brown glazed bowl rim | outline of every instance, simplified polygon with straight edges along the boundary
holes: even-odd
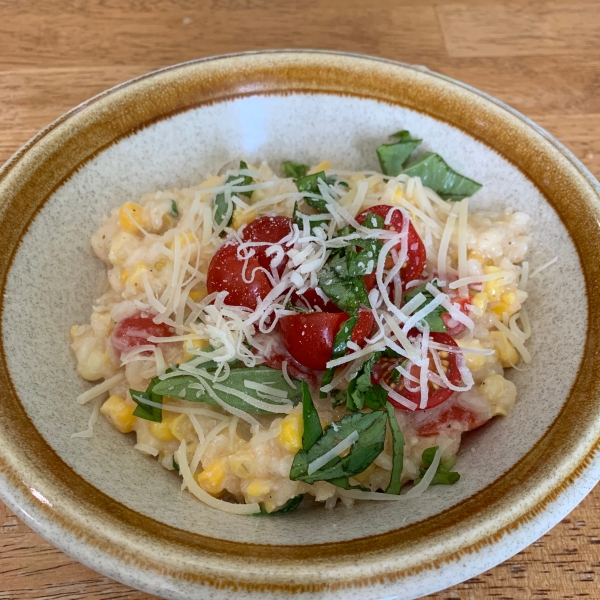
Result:
[[[408,595],[432,591],[491,567],[542,535],[579,502],[600,477],[597,453],[600,436],[600,307],[588,305],[588,336],[578,375],[560,413],[544,436],[502,477],[461,504],[425,521],[383,534],[348,541],[314,545],[262,545],[219,540],[177,529],[149,519],[109,498],[71,470],[35,429],[14,389],[2,346],[0,352],[0,495],[32,528],[80,561],[116,579],[165,597],[230,597],[233,592],[250,597],[306,593],[309,597],[337,593],[351,595],[366,586],[384,593],[402,585]],[[600,189],[592,175],[567,149],[523,115],[478,90],[423,68],[355,54],[307,50],[282,50],[234,54],[207,58],[176,65],[133,79],[102,93],[63,115],[24,145],[0,170],[0,247],[0,307],[12,259],[27,228],[45,201],[73,172],[113,143],[155,122],[192,108],[254,94],[326,94],[374,99],[419,111],[463,130],[513,163],[535,184],[561,218],[579,253],[588,299],[599,295],[600,267],[594,256],[600,256]],[[458,568],[462,557],[477,554],[476,566]],[[589,417],[581,424],[581,411]]]

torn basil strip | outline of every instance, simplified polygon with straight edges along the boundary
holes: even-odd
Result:
[[[214,220],[217,226],[221,225],[228,211],[229,205],[225,197],[225,192],[216,195],[214,203],[215,209]],[[252,177],[248,176],[234,175],[230,175],[226,181],[226,184],[236,181],[242,178],[242,181],[237,185],[244,186],[251,185],[253,181]],[[245,170],[249,168],[244,161],[240,161],[239,170]],[[228,227],[233,219],[233,209],[230,218],[227,224]],[[247,192],[243,194],[250,199],[252,192]]]
[[[389,483],[384,493],[399,495],[401,490],[401,478],[403,466],[404,437],[397,421],[394,408],[391,404],[386,402],[385,406],[388,416],[388,421],[392,438],[392,446],[393,450],[392,467]]]
[[[347,390],[347,396],[346,401],[348,411],[355,412],[361,410],[366,406],[374,410],[378,410],[384,406],[387,398],[387,393],[381,385],[377,384],[373,384],[371,378],[374,366],[381,357],[381,352],[375,352],[364,362],[357,374],[354,378],[350,380]]]
[[[146,404],[142,401],[150,401],[156,404],[162,404],[163,398],[161,394],[155,392],[154,389],[161,381],[158,376],[152,379],[145,392],[130,389],[130,394],[137,406],[133,413],[134,416],[153,422],[162,422],[162,408]],[[167,373],[173,370],[168,368]]]
[[[345,417],[327,428],[320,439],[307,451],[303,450],[299,451],[294,458],[290,473],[290,479],[302,481],[311,484],[317,481],[330,481],[353,476],[361,473],[368,468],[383,450],[385,441],[387,416],[385,411],[376,411],[369,413],[356,413]],[[358,438],[349,449],[347,455],[343,457],[335,456],[319,469],[309,475],[308,470],[309,465],[319,458],[325,455],[353,433],[358,433]]]
[[[451,471],[451,470],[455,463],[456,459],[454,456],[444,460],[441,460],[437,470],[430,484],[431,485],[454,485],[460,478],[460,473]],[[422,454],[422,458],[423,466],[420,467],[420,477],[414,480],[415,485],[419,483],[432,463],[438,448],[437,446],[426,449]]]
[[[281,403],[262,397],[258,391],[245,386],[245,380],[250,380],[288,393],[287,399],[295,404],[300,400],[301,391],[290,387],[279,370],[260,365],[256,367],[241,367],[231,368],[228,378],[218,384],[213,384],[212,378],[206,377],[202,379],[207,383],[200,382],[198,378],[192,375],[182,374],[175,377],[164,379],[153,388],[152,393],[192,402],[201,402],[215,406],[220,406],[206,389],[206,386],[220,385],[245,394],[255,400],[275,406],[281,406]],[[229,393],[219,389],[214,391],[224,403],[248,413],[255,414],[273,414],[272,412],[252,405],[233,393]]]
[[[284,161],[281,166],[285,177],[290,178],[298,179],[304,177],[307,173],[310,168],[308,165],[303,164],[292,161]]]
[[[393,135],[398,141],[388,144],[382,144],[377,149],[377,154],[383,174],[395,177],[401,173],[404,165],[417,147],[421,144],[422,140],[418,139],[413,139],[408,131],[401,131]]]
[[[303,216],[308,216],[298,210],[298,203],[296,202],[294,206],[293,219],[298,228],[302,232],[304,228],[304,221]],[[315,229],[318,227],[324,227],[328,225],[329,219],[322,219],[317,220],[309,220],[310,227],[310,231],[311,235],[314,235]]]
[[[331,301],[342,310],[352,316],[357,315],[361,304],[370,307],[367,291],[362,276],[352,277],[348,272],[348,267],[346,255],[336,254],[330,258],[328,262],[321,270],[318,276],[319,286]]]
[[[442,315],[449,312],[439,304],[433,311],[426,315],[422,321],[420,321],[421,324],[425,323],[428,325],[431,332],[446,332],[447,328],[442,318]],[[422,308],[423,308],[433,300],[434,296],[426,288],[426,284],[412,289],[404,295],[404,303],[406,304],[420,293],[425,296],[425,302],[413,312],[417,312]],[[433,279],[432,284],[439,289],[439,287]]]
[[[179,213],[176,201],[173,198],[171,201],[171,207],[169,211],[169,214],[174,217],[179,216]]]
[[[402,173],[412,177],[419,177],[423,185],[429,187],[439,195],[442,199],[453,201],[459,201],[476,193],[483,186],[473,180],[460,174],[455,171],[437,154],[430,152],[426,152],[409,164],[403,168]]]
[[[354,330],[358,321],[358,317],[354,316],[344,322],[334,339],[331,360],[334,360],[345,355],[348,350],[348,343],[351,339]],[[326,369],[321,384],[322,387],[331,383],[335,372],[335,367]],[[321,393],[321,397],[325,397],[326,393]]]
[[[269,513],[263,506],[260,506],[260,512],[254,514],[257,516],[272,516],[279,515],[291,512],[297,508],[301,503],[305,495],[301,494],[294,497],[289,500],[283,505],[277,509]]]
[[[297,188],[299,192],[306,192],[313,195],[317,195],[320,197],[316,198],[304,195],[304,200],[309,206],[322,213],[328,213],[327,202],[323,197],[319,188],[319,180],[327,184],[325,172],[321,171],[316,173],[302,177],[296,181]]]
[[[302,447],[304,451],[308,451],[322,436],[323,432],[318,414],[315,408],[309,388],[305,381],[302,381],[302,414],[303,424]]]

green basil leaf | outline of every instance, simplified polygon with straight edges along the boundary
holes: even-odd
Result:
[[[315,408],[309,388],[305,381],[302,381],[302,412],[303,424],[302,447],[304,451],[308,451],[322,436],[323,432],[318,414]]]
[[[387,391],[379,384],[375,384],[365,392],[364,397],[364,405],[373,410],[377,410],[382,408],[385,406],[387,399]]]
[[[297,496],[292,498],[279,508],[271,512],[266,511],[262,505],[260,508],[260,512],[254,514],[257,516],[270,516],[279,515],[291,512],[297,508],[298,508],[304,497],[303,493]]]
[[[393,454],[391,475],[389,484],[384,493],[399,495],[401,490],[401,478],[403,467],[404,438],[396,417],[394,408],[390,403],[386,403],[386,408],[392,439]]]
[[[294,208],[293,215],[293,219],[300,231],[303,231],[304,226],[304,222],[302,216],[305,214],[298,210],[298,204],[296,201]],[[310,221],[310,232],[312,236],[316,228],[326,226],[329,222],[328,218],[321,220],[314,220]]]
[[[215,213],[214,220],[217,225],[221,225],[227,213],[228,207],[229,205],[225,197],[225,193],[219,193],[215,198]],[[249,185],[253,183],[252,177],[248,176],[243,176],[243,180],[237,185]],[[232,183],[232,182],[240,179],[241,175],[230,175],[226,181],[226,183]],[[240,161],[239,170],[248,169],[247,165],[244,161]],[[242,195],[244,195],[250,198],[253,192],[248,192]],[[227,226],[229,226],[233,219],[233,210],[232,213]]]
[[[295,306],[290,302],[288,302],[285,307],[287,310],[291,310],[301,314],[306,314],[310,312],[306,309]]]
[[[370,275],[375,270],[380,252],[383,245],[379,240],[372,239],[360,240],[361,249],[358,253],[348,249],[346,254],[348,267],[347,267],[349,276],[354,277],[360,277],[364,275]]]
[[[332,302],[342,310],[350,315],[357,315],[361,304],[361,303],[370,308],[367,291],[362,277],[351,277],[348,272],[348,267],[346,257],[341,255],[336,255],[331,257],[327,264],[322,268],[318,276],[319,286]]]
[[[387,414],[381,410],[369,413],[357,413],[346,416],[336,423],[331,424],[325,431],[322,437],[307,451],[302,450],[297,453],[292,464],[290,475],[290,479],[303,481],[310,484],[320,480],[327,481],[353,476],[362,472],[367,469],[383,450],[385,441]],[[336,457],[312,474],[308,475],[308,466],[315,460],[329,451],[350,435],[354,430],[359,434],[358,440],[351,446],[349,454],[342,458]]]
[[[429,468],[431,465],[439,446],[434,446],[436,447],[431,447],[423,451],[422,456],[422,462],[425,468]]]
[[[330,394],[332,403],[332,408],[335,408],[345,403],[347,398],[347,392],[344,390],[339,390],[335,389],[337,390],[332,390]]]
[[[172,464],[175,471],[180,472],[180,468],[179,465],[176,460],[174,456],[173,456],[172,460]]]
[[[427,151],[414,161],[406,166],[401,172],[412,177],[420,177],[423,185],[433,189],[442,199],[453,201],[458,201],[470,196],[477,192],[483,186],[473,180],[462,175],[453,170],[439,155]]]
[[[423,320],[429,327],[431,332],[446,332],[447,328],[442,318],[443,314],[448,312],[444,307],[438,306],[435,310],[428,314]],[[433,300],[434,296],[427,290],[425,285],[423,285],[412,289],[404,295],[404,303],[406,303],[413,299],[417,294],[421,293],[425,296],[426,300],[423,306]],[[433,279],[432,284],[439,289],[434,280]]]
[[[298,191],[303,192],[320,195],[320,198],[316,198],[304,196],[304,200],[308,205],[322,213],[328,212],[327,203],[322,197],[318,185],[319,180],[326,182],[326,177],[325,172],[321,171],[310,175],[307,175],[297,180],[296,183]]]
[[[245,367],[232,368],[229,377],[219,384],[243,392],[255,399],[268,404],[278,405],[277,403],[259,396],[257,391],[245,387],[244,380],[250,380],[262,384],[267,384],[271,387],[288,392],[288,399],[295,403],[300,399],[301,391],[292,389],[285,380],[281,371],[261,365],[253,368]],[[198,379],[191,375],[182,374],[162,381],[154,387],[154,393],[193,402],[202,402],[215,406],[219,404],[204,390],[198,388]],[[231,406],[252,414],[274,414],[268,411],[254,407],[235,395],[221,391],[214,390],[220,399]],[[208,385],[214,385],[209,380]]]
[[[347,345],[351,338],[354,330],[358,321],[358,317],[352,317],[344,322],[334,339],[331,360],[337,359],[345,355],[348,349]],[[328,384],[332,381],[336,368],[334,367],[326,370],[323,377],[320,388]],[[321,397],[326,397],[326,393],[321,393]]]
[[[292,161],[284,161],[281,166],[285,177],[297,179],[306,176],[307,173],[310,167],[306,165]]]
[[[361,491],[370,492],[371,489],[363,486],[359,484],[360,485],[350,485],[348,477],[342,477],[328,480],[328,482],[338,487],[348,490],[357,489]]]
[[[387,393],[379,384],[373,385],[371,381],[371,376],[374,364],[379,360],[381,353],[376,351],[363,364],[355,377],[350,382],[347,391],[347,409],[353,412],[360,410],[366,405],[373,410],[376,410],[383,407],[387,399]]]
[[[171,216],[179,216],[178,208],[175,200],[173,198],[171,201],[171,207],[169,212]]]
[[[137,406],[133,413],[134,416],[153,422],[162,422],[162,409],[157,407],[151,406],[144,404],[141,400],[151,401],[157,404],[162,404],[162,395],[154,391],[154,388],[162,381],[157,377],[153,377],[145,392],[142,392],[130,389],[130,394]],[[172,372],[172,369],[168,369],[167,372]]]
[[[412,139],[408,131],[401,131],[392,135],[400,141],[389,144],[382,144],[377,149],[377,154],[380,164],[383,173],[394,177],[400,174],[405,163],[417,147],[421,144],[422,140],[418,139]]]
[[[144,404],[143,400],[155,402],[157,399],[159,404],[162,404],[162,396],[159,396],[153,400],[152,394],[138,391],[130,389],[130,394],[137,406],[133,413],[134,416],[150,421],[159,423],[162,422],[162,409]]]
[[[450,471],[456,461],[455,457],[451,457],[451,458],[441,461],[430,485],[435,485],[439,484],[444,485],[452,485],[460,479],[460,473]],[[420,477],[413,482],[416,484],[425,476],[426,469],[430,467],[438,447],[437,446],[426,449],[422,454],[422,460],[424,467],[420,467]]]

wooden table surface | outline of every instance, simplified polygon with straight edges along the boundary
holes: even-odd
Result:
[[[472,85],[504,101],[545,127],[600,177],[600,3],[584,0],[556,2],[507,2],[484,0],[367,0],[203,0],[68,0],[22,1],[0,0],[0,165],[41,128],[72,107],[111,86],[166,65],[215,54],[266,48],[324,48],[362,53],[423,65]],[[600,598],[600,509],[599,486],[569,516],[533,545],[494,569],[429,598],[443,599]],[[146,599],[151,598],[89,570],[53,547],[28,528],[0,502],[0,599]]]

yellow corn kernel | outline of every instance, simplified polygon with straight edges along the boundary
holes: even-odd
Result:
[[[162,258],[157,261],[156,261],[153,268],[160,272],[161,271],[166,267],[167,263],[166,259]]]
[[[178,234],[176,237],[179,241],[181,247],[188,245],[195,244],[198,240],[197,236],[193,232],[189,232],[185,234]],[[167,248],[174,251],[175,243],[175,237],[173,240],[166,244]]]
[[[248,495],[255,497],[259,497],[268,494],[271,488],[269,484],[263,481],[259,480],[255,480],[249,484],[246,491]]]
[[[169,425],[171,431],[174,437],[181,441],[185,439],[187,441],[194,435],[195,430],[187,414],[180,414],[171,421]]]
[[[278,509],[282,505],[278,505],[274,500],[269,497],[268,497],[263,500],[263,506],[267,513],[270,513]]]
[[[281,423],[282,431],[278,436],[278,440],[285,449],[293,453],[297,453],[302,447],[303,423],[301,412],[294,412],[286,416]]]
[[[483,256],[477,253],[472,251],[468,251],[467,256],[468,260],[476,260],[481,263],[484,264],[486,260]]]
[[[492,407],[493,412],[493,416],[506,416],[508,410],[500,402],[506,391],[505,387],[506,383],[506,379],[503,376],[496,374],[486,377],[480,386],[479,389],[481,393],[489,402]]]
[[[466,365],[471,371],[475,371],[483,367],[486,362],[486,356],[465,352],[464,357]],[[458,345],[462,348],[469,348],[484,349],[478,339],[473,339],[471,340],[457,340]]]
[[[197,482],[204,490],[210,494],[215,495],[222,491],[223,487],[223,483],[227,474],[226,467],[227,458],[222,458],[214,461],[197,476]]]
[[[202,350],[208,347],[209,343],[207,340],[199,339],[194,340],[186,340],[184,343],[184,349],[185,357],[186,361],[191,359],[197,356],[197,355],[193,353],[193,350]]]
[[[488,295],[482,292],[479,292],[473,296],[470,300],[470,304],[476,308],[480,311],[480,315],[484,314],[487,308],[488,302]]]
[[[394,194],[394,195],[391,200],[391,204],[395,206],[400,206],[402,205],[401,200],[404,199],[404,193],[402,189],[397,189]]]
[[[135,407],[126,402],[122,397],[116,395],[112,395],[101,406],[100,411],[105,417],[116,429],[122,433],[128,433],[132,431],[137,419],[133,414]]]
[[[143,216],[143,207],[138,204],[131,202],[126,202],[121,208],[119,212],[119,222],[123,230],[133,233],[139,232],[138,226],[143,228],[145,223]]]
[[[89,381],[95,381],[104,376],[105,362],[105,352],[96,346],[94,346],[89,352],[83,361],[77,363],[77,371],[81,377]]]
[[[173,420],[174,414],[163,411],[163,415],[162,422],[150,422],[148,427],[152,436],[161,441],[168,442],[175,440],[176,438],[171,428],[171,424]]]
[[[325,160],[318,164],[319,165],[314,166],[309,170],[307,174],[309,175],[323,171],[325,171],[332,168],[332,166],[330,162],[326,160]]]
[[[121,285],[125,286],[128,278],[129,278],[130,274],[130,271],[127,269],[123,269],[120,276],[120,281]]]
[[[489,301],[494,301],[500,298],[502,294],[504,287],[502,283],[502,278],[501,278],[490,281],[484,282],[483,286],[483,290],[487,295]],[[498,267],[494,266],[490,265],[491,266],[485,266],[483,270],[486,275],[500,272],[502,270]]]
[[[173,224],[173,219],[170,214],[165,213],[162,217],[162,227],[165,231],[166,230],[171,228]]]
[[[366,470],[361,473],[354,475],[354,478],[362,484],[365,485],[369,482],[371,476],[375,470],[376,466],[375,463],[371,463],[371,464]]]
[[[147,267],[144,263],[140,262],[136,266],[132,273],[127,277],[126,281],[126,285],[129,286],[139,288],[140,290],[144,288],[143,279],[143,275],[150,273]]]
[[[244,224],[248,224],[257,218],[257,213],[254,209],[247,212],[243,212],[239,207],[235,207],[233,213],[233,217],[231,225],[233,229],[237,230]]]
[[[189,293],[189,297],[195,302],[199,302],[206,297],[208,293],[205,285],[199,284],[196,288],[192,289]]]
[[[223,176],[212,176],[206,180],[196,188],[199,190],[208,189],[219,186],[223,181]]]
[[[515,365],[518,361],[518,353],[508,339],[505,334],[499,331],[492,331],[489,335],[503,367],[507,368]]]
[[[255,459],[252,453],[245,451],[241,451],[234,454],[229,457],[229,464],[232,471],[238,477],[245,479],[249,478],[254,472],[254,465]]]

